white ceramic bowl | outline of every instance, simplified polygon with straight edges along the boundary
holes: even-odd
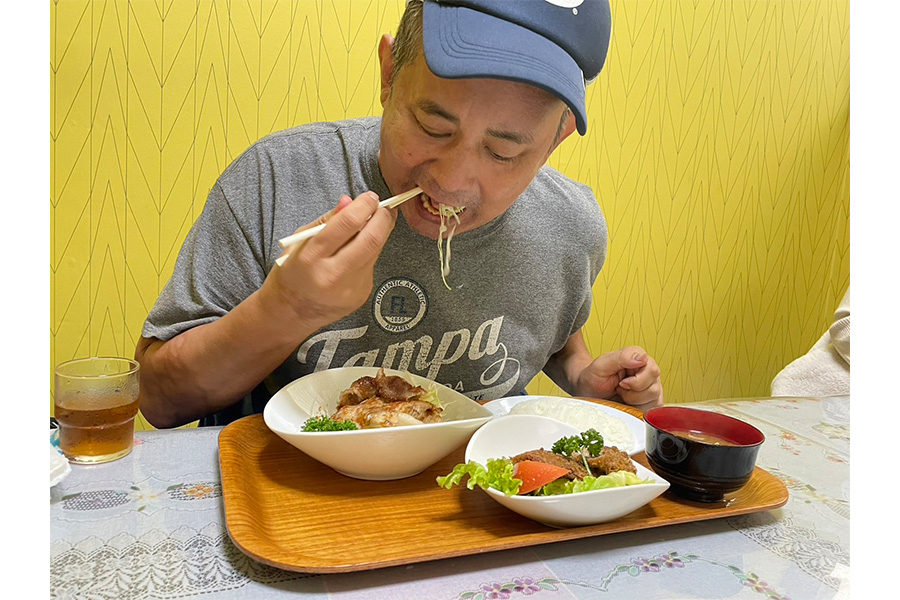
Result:
[[[311,417],[335,414],[341,392],[362,376],[375,376],[379,369],[366,367],[346,367],[317,372],[294,381],[277,392],[269,401],[264,410],[264,421],[271,431],[309,456],[350,477],[368,480],[395,480],[416,475],[464,444],[475,431],[493,417],[492,413],[476,402],[450,388],[410,373],[385,368],[386,375],[400,375],[410,382],[428,389],[435,388],[443,409],[441,423],[333,432],[302,432],[303,424]]]
[[[599,524],[617,519],[645,505],[668,489],[669,483],[652,471],[634,462],[639,478],[655,481],[651,483],[554,496],[506,496],[501,492],[491,489],[485,490],[489,496],[505,507],[526,517],[553,527],[569,527]],[[575,427],[548,417],[533,415],[508,415],[496,418],[479,429],[472,437],[467,446],[465,458],[486,465],[487,459],[507,457],[538,448],[550,449],[555,441],[566,436],[576,435],[580,433]]]

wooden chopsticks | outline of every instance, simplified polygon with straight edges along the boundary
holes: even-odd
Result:
[[[323,230],[326,224],[324,223],[280,239],[279,244],[284,248],[291,249],[298,244],[313,237]],[[408,191],[384,200],[379,203],[379,208],[393,208],[420,194],[423,190],[417,187]],[[289,252],[276,259],[276,264],[281,266],[290,254]]]

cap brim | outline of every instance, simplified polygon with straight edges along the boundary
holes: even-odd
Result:
[[[463,7],[444,5],[433,2],[424,2],[423,39],[426,63],[434,74],[443,78],[492,78],[516,81],[538,87],[558,97],[570,107],[575,117],[578,132],[583,136],[587,131],[584,76],[574,59],[558,45],[532,31],[491,15]]]

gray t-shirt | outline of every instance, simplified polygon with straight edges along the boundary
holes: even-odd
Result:
[[[585,323],[590,311],[592,286],[604,261],[607,236],[606,223],[591,190],[545,165],[530,186],[505,213],[480,228],[453,236],[448,291],[441,280],[437,242],[412,231],[401,215],[375,267],[373,295],[361,309],[310,336],[265,381],[253,399],[248,398],[204,423],[223,423],[260,410],[269,396],[291,381],[317,370],[353,365],[382,366],[406,370],[445,384],[479,401],[524,393],[525,386]],[[184,242],[172,275],[144,324],[142,336],[167,340],[189,328],[219,319],[260,287],[281,251],[278,240],[333,208],[342,193],[354,197],[370,189],[384,199],[391,195],[377,165],[381,119],[364,118],[339,122],[309,124],[273,134],[257,142],[227,168],[211,191],[206,206]]]

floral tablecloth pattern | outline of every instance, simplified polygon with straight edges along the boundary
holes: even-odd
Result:
[[[624,533],[487,554],[349,574],[315,575],[285,571],[258,563],[236,548],[225,530],[217,447],[219,429],[209,428],[136,433],[134,450],[128,457],[105,465],[73,466],[71,475],[50,490],[51,547],[50,562],[51,599],[283,598],[437,598],[473,600],[534,598],[538,600],[613,598],[670,599],[681,598],[742,598],[763,600],[842,599],[849,596],[850,440],[849,397],[721,400],[697,405],[701,408],[729,414],[753,423],[767,436],[757,463],[783,481],[790,491],[790,501],[782,509],[745,516]]]

